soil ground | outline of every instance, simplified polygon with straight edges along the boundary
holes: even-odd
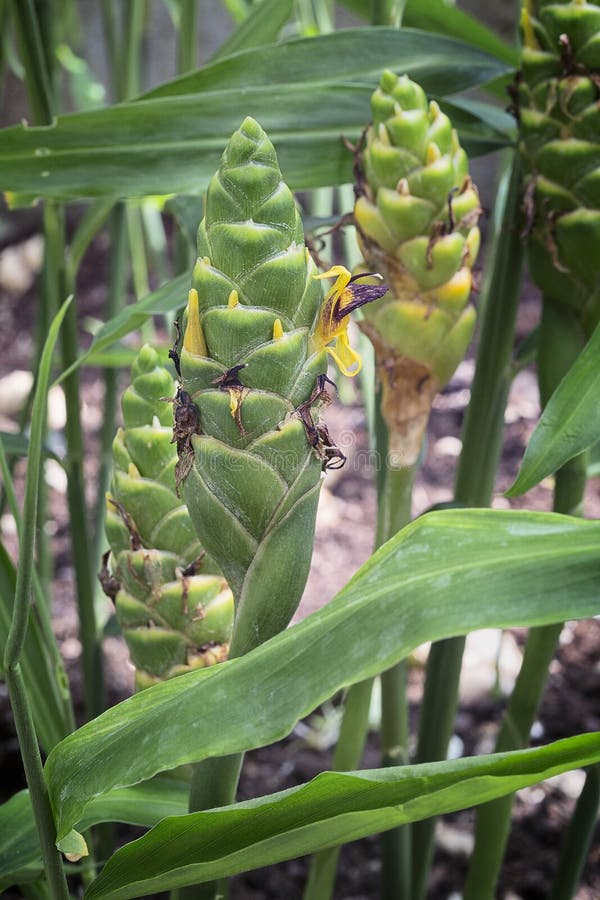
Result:
[[[332,405],[327,415],[330,432],[349,459],[344,469],[328,474],[322,494],[311,574],[298,616],[302,617],[329,601],[372,552],[375,516],[374,469],[368,446],[364,412],[356,386],[343,389],[343,400]],[[519,793],[515,806],[515,819],[498,894],[504,900],[542,900],[548,896],[560,843],[581,783],[581,772]],[[600,729],[600,621],[566,625],[550,674],[532,742],[543,743],[578,732]],[[323,711],[325,725],[311,718],[280,744],[248,753],[239,797],[257,796],[305,782],[330,764],[331,711]],[[434,504],[451,499],[454,470],[460,447],[460,431],[474,365],[468,357],[444,392],[435,400],[424,462],[415,487],[413,513],[417,515]],[[55,629],[76,697],[80,697],[79,655],[64,476],[58,464],[48,465],[51,546],[54,562],[53,608]],[[459,753],[490,752],[505,702],[503,693],[489,690],[495,676],[495,650],[480,652],[484,637],[471,643],[472,665],[467,664],[455,741]],[[552,484],[548,481],[512,502],[501,495],[513,480],[539,410],[535,374],[527,368],[516,377],[507,406],[504,448],[493,506],[550,509]],[[34,284],[25,280],[16,291],[5,283],[0,308],[0,377],[31,367],[37,302]],[[473,811],[467,811],[443,818],[430,883],[428,900],[446,900],[457,896],[466,870]],[[302,896],[307,860],[294,860],[233,879],[232,900],[293,900]],[[336,896],[339,900],[369,900],[378,896],[379,852],[376,838],[348,845],[342,852]],[[86,429],[86,485],[93,504],[102,395],[100,371],[86,368],[82,374],[83,419]],[[100,237],[80,276],[77,300],[81,314],[83,346],[90,339],[83,327],[87,317],[103,317],[106,244]],[[4,686],[0,685],[0,779],[2,800],[25,783]],[[132,672],[121,637],[109,637],[104,641],[110,703],[118,702],[132,690]],[[600,898],[600,838],[597,834],[576,900]],[[411,718],[416,726],[423,681],[424,649],[414,656],[410,677]],[[536,323],[540,306],[532,288],[527,289],[519,317],[518,337],[521,341]],[[510,683],[518,666],[526,634],[517,630],[508,636],[504,674]],[[8,383],[0,381],[0,430],[15,429],[16,412],[7,410]],[[597,478],[589,483],[585,514],[600,518],[600,486]],[[10,549],[15,550],[14,524],[6,513],[1,520],[2,538]],[[368,768],[379,766],[377,740],[371,736],[363,764]],[[58,453],[64,444],[59,427],[51,435]],[[17,483],[22,484],[23,465],[16,466]],[[158,339],[169,340],[158,322]],[[17,247],[22,248],[31,235],[23,234]],[[60,421],[59,397],[54,412]]]

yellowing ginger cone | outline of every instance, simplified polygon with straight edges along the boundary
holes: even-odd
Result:
[[[434,396],[448,382],[465,352],[474,330],[475,312],[468,302],[472,284],[472,270],[479,248],[479,197],[468,175],[468,161],[450,121],[434,101],[429,103],[421,87],[406,76],[399,77],[387,70],[372,98],[373,123],[367,129],[364,148],[359,149],[357,197],[354,214],[359,243],[365,260],[365,270],[380,272],[390,292],[365,308],[361,326],[374,345],[379,376],[382,387],[382,413],[389,432],[389,464],[399,468],[416,463]]]

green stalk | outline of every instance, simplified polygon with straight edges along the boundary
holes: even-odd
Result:
[[[11,7],[20,54],[25,70],[25,79],[33,120],[36,125],[50,124],[52,120],[52,87],[47,65],[36,11],[33,0],[13,0]]]
[[[36,522],[45,409],[52,356],[57,335],[70,301],[66,301],[57,315],[49,332],[40,363],[40,375],[34,401],[29,459],[26,478],[24,508],[13,616],[4,652],[4,669],[34,814],[47,878],[53,898],[69,898],[61,857],[55,847],[56,831],[48,794],[44,779],[40,753],[20,664],[20,660],[27,632],[31,602]]]
[[[562,628],[562,623],[531,630],[524,652],[523,662],[497,740],[496,751],[501,752],[521,748],[527,745],[532,724],[543,693],[548,671]],[[493,900],[496,885],[510,828],[513,796],[509,795],[478,808],[475,829],[475,846],[465,886],[465,900]],[[578,322],[570,311],[566,311],[545,298],[540,331],[540,347],[538,355],[538,368],[542,405],[545,406],[554,390],[575,360],[583,344],[583,339]],[[556,473],[553,509],[557,512],[570,515],[582,513],[582,503],[587,477],[587,454],[582,454],[568,462]]]
[[[380,464],[377,475],[378,513],[375,550],[379,547],[411,520],[412,491],[417,466],[400,469],[390,469],[387,451],[387,430],[380,414],[380,405],[377,401],[375,438]],[[381,742],[383,766],[390,766],[408,762],[408,742],[409,738],[408,707],[406,696],[407,665],[404,661],[381,675],[382,701]],[[373,678],[350,686],[347,694],[340,732],[333,761],[333,771],[348,771],[359,767],[368,731],[368,717]],[[410,829],[406,826],[382,834],[382,896],[386,898],[406,896],[410,885]],[[339,847],[317,853],[312,860],[303,900],[324,900],[332,895],[339,853]]]
[[[104,388],[104,406],[103,421],[100,433],[100,463],[98,475],[96,502],[94,517],[95,533],[93,558],[95,567],[99,564],[104,538],[104,522],[106,507],[106,494],[112,469],[112,447],[116,426],[118,377],[118,369],[108,366],[103,372]],[[107,300],[105,308],[105,316],[107,321],[113,318],[123,306],[126,288],[127,266],[127,246],[126,209],[124,204],[119,203],[114,210],[111,223],[111,235],[112,239]]]
[[[62,382],[65,395],[67,418],[65,431],[67,448],[64,464],[67,475],[67,491],[74,567],[76,579],[84,680],[84,696],[87,718],[98,716],[104,707],[104,698],[101,647],[96,625],[94,602],[94,584],[92,555],[85,497],[85,474],[84,470],[85,450],[83,430],[80,414],[80,390],[79,373],[75,370]],[[62,365],[65,370],[77,359],[77,312],[74,303],[67,314],[62,332]],[[61,254],[64,259],[65,251],[64,210],[48,203],[48,230],[56,247],[61,247]],[[66,286],[63,281],[62,292],[66,294]]]
[[[180,75],[196,68],[197,62],[197,41],[199,5],[196,0],[179,0],[180,14],[178,42],[178,51],[177,70]]]
[[[600,766],[596,765],[587,771],[585,784],[579,798],[563,844],[558,870],[549,900],[571,900],[575,895],[591,843],[596,825],[600,801]]]
[[[348,771],[356,769],[360,764],[368,734],[369,712],[373,683],[373,679],[368,679],[352,686],[347,692],[339,735],[332,761],[332,771]],[[340,846],[319,852],[312,857],[307,882],[304,893],[304,900],[323,900],[332,896],[340,851]]]
[[[408,663],[404,660],[381,675],[382,712],[381,717],[382,766],[402,765],[409,762],[409,710],[407,698]],[[411,516],[413,485],[419,463],[407,468],[393,469],[389,467],[386,452],[382,482],[379,489],[376,546],[380,546],[410,522]],[[385,900],[399,900],[410,897],[411,877],[411,828],[407,825],[385,832],[381,838],[382,859],[381,880],[381,897]],[[380,441],[379,446],[387,446],[387,435],[385,443]],[[381,429],[386,428],[381,421]]]
[[[199,4],[194,0],[179,0],[180,12],[177,51],[178,55],[177,62],[177,68],[178,74],[183,74],[197,68],[198,18]],[[175,262],[175,273],[178,274],[188,270],[193,263],[193,254],[186,236],[182,227],[178,227],[175,240],[174,256]]]
[[[486,506],[490,503],[502,441],[505,408],[512,375],[511,362],[515,323],[520,291],[523,244],[520,234],[520,168],[518,157],[514,153],[506,193],[498,195],[497,220],[492,259],[488,270],[489,276],[482,292],[481,333],[469,406],[466,414],[462,437],[463,445],[456,476],[455,500],[467,506]],[[433,645],[429,656],[416,755],[416,763],[445,758],[454,723],[458,699],[458,685],[465,638],[451,638]],[[434,845],[435,818],[413,824],[413,900],[422,900]]]
[[[38,15],[32,0],[16,1],[12,3],[12,11],[20,54],[25,70],[25,78],[33,120],[36,125],[50,124],[52,120],[52,80],[48,65],[48,59],[42,39]],[[46,238],[41,296],[42,300],[42,308],[37,339],[37,356],[39,357],[51,322],[60,302],[54,287],[53,253],[46,233]],[[47,487],[43,476],[39,482],[38,513],[38,528],[40,537],[38,549],[38,557],[42,582],[46,588],[46,594],[51,575],[51,562],[45,530],[47,499]],[[44,433],[46,428],[44,421]]]
[[[105,497],[112,469],[112,444],[116,427],[117,407],[118,370],[108,366],[103,372],[104,390],[104,407],[103,422],[100,435],[100,463],[94,520],[95,528],[93,557],[94,569],[98,568],[104,537],[104,522],[106,507]],[[125,8],[124,43],[125,62],[121,80],[117,78],[116,70],[112,73],[119,100],[123,101],[137,93],[140,88],[146,0],[132,0]],[[111,252],[107,300],[105,308],[105,317],[107,321],[113,318],[124,305],[127,273],[128,221],[129,210],[122,202],[114,210],[111,223]],[[115,63],[115,47],[114,21],[111,8],[106,4],[103,11],[105,32],[111,61]],[[142,288],[147,293],[147,278]]]

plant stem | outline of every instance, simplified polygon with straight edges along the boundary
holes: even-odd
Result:
[[[104,388],[104,408],[103,421],[100,433],[100,463],[97,482],[97,493],[94,519],[95,527],[93,560],[95,569],[99,564],[104,536],[104,526],[106,502],[105,497],[112,469],[112,444],[115,434],[117,407],[118,370],[113,367],[107,367],[103,372]],[[107,321],[114,317],[122,307],[125,295],[127,271],[127,243],[126,212],[125,205],[121,203],[114,208],[111,224],[111,249],[108,292],[105,308],[105,317]]]
[[[48,56],[42,40],[38,13],[32,0],[15,0],[12,4],[12,12],[19,49],[25,70],[25,78],[33,120],[36,125],[46,125],[52,123],[52,80],[48,65]],[[54,279],[53,256],[46,232],[41,294],[42,306],[37,339],[37,358],[39,358],[51,322],[61,299],[56,296]],[[38,544],[38,562],[41,580],[45,588],[45,594],[49,596],[48,586],[50,581],[51,562],[45,530],[47,498],[47,487],[43,476],[39,482],[38,513],[38,529],[40,537]],[[44,422],[44,434],[46,429]]]
[[[381,719],[382,766],[405,765],[409,760],[409,712],[407,698],[408,663],[404,660],[381,675],[382,712]],[[379,435],[378,448],[386,447],[383,475],[379,488],[376,546],[380,546],[411,521],[412,491],[418,465],[400,469],[390,469],[387,451],[387,433],[382,441],[383,421],[378,426]],[[405,825],[382,834],[381,841],[382,854],[381,893],[383,900],[398,900],[409,897],[411,881],[411,827]],[[377,403],[377,416],[380,417],[380,403]]]
[[[85,452],[83,431],[80,413],[80,385],[78,372],[74,371],[62,382],[65,395],[67,418],[65,431],[67,448],[64,463],[67,476],[67,490],[73,558],[76,579],[84,680],[84,697],[87,716],[92,719],[103,710],[104,700],[101,648],[96,626],[94,599],[93,567],[85,498],[85,477],[84,466]],[[62,369],[67,369],[77,358],[77,309],[73,303],[67,314],[62,332]],[[49,203],[47,227],[57,248],[61,247],[62,259],[65,253],[64,212],[62,208]],[[61,293],[67,293],[63,272]]]
[[[21,755],[31,798],[34,816],[39,837],[45,874],[53,900],[68,900],[69,894],[61,856],[55,845],[57,835],[51,806],[44,779],[42,763],[36,735],[19,662],[5,666],[5,679],[10,697]]]
[[[348,771],[359,767],[368,733],[369,713],[373,683],[373,679],[369,678],[352,686],[347,693],[339,735],[332,761],[332,771]],[[303,896],[305,900],[323,900],[330,897],[333,891],[340,851],[340,846],[318,852],[312,857],[307,882]]]
[[[177,72],[181,75],[196,68],[197,64],[198,24],[198,16],[199,4],[194,0],[179,0],[180,10],[177,50]],[[184,227],[178,224],[177,219],[173,218],[177,227],[174,246],[174,266],[175,274],[179,274],[190,269],[193,264],[193,253],[185,233]]]
[[[33,0],[13,0],[11,7],[20,54],[25,70],[25,79],[33,120],[36,125],[50,124],[52,120],[52,87],[35,7]]]
[[[462,447],[455,483],[455,500],[467,506],[486,506],[490,502],[501,448],[504,422],[504,411],[512,376],[511,361],[523,257],[523,244],[520,234],[520,167],[517,154],[513,153],[512,163],[504,194],[499,190],[496,226],[491,260],[481,302],[481,331],[470,401],[463,426]],[[445,758],[456,714],[459,678],[465,638],[451,638],[433,645],[429,654],[416,757],[416,762],[426,762]],[[436,819],[429,819],[413,824],[413,900],[419,900],[423,897],[433,849]]]
[[[178,43],[178,49],[177,70],[180,75],[195,69],[197,64],[197,41],[199,5],[196,0],[179,0],[180,12]]]
[[[393,469],[389,467],[387,430],[380,411],[380,396],[375,402],[375,440],[379,465],[377,472],[378,512],[376,538],[376,550],[410,521],[413,485],[419,463],[407,468]],[[383,765],[397,765],[408,760],[408,707],[406,697],[407,663],[403,661],[381,675],[382,707],[381,740]],[[369,679],[351,686],[347,694],[339,737],[333,762],[334,771],[345,771],[359,767],[368,731],[369,703],[374,679]],[[410,831],[407,825],[382,835],[382,896],[400,898],[410,885]],[[332,895],[339,852],[339,847],[316,854],[313,858],[303,900],[325,900]]]
[[[597,821],[600,799],[600,766],[596,765],[587,770],[585,784],[576,805],[575,811],[569,825],[562,849],[557,873],[549,900],[572,900],[577,889],[592,840]]]
[[[531,629],[524,653],[523,661],[497,740],[496,751],[501,752],[521,748],[527,745],[532,724],[543,693],[549,665],[552,660],[562,628],[562,623]],[[475,846],[465,886],[465,900],[492,900],[509,832],[513,797],[509,795],[478,808],[475,829]],[[584,339],[578,322],[569,310],[565,310],[545,298],[540,329],[540,342],[538,354],[538,374],[542,404],[546,405],[551,395],[575,360],[583,345]],[[565,514],[580,514],[587,477],[587,454],[581,454],[568,462],[556,473],[553,510]]]

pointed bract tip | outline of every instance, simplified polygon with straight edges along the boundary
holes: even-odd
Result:
[[[426,164],[429,165],[435,162],[441,158],[441,152],[438,146],[435,142],[430,142],[427,147],[426,154]]]
[[[207,357],[207,350],[204,338],[200,319],[199,300],[197,291],[192,288],[189,292],[188,296],[187,317],[187,323],[183,340],[183,349],[193,355]]]

